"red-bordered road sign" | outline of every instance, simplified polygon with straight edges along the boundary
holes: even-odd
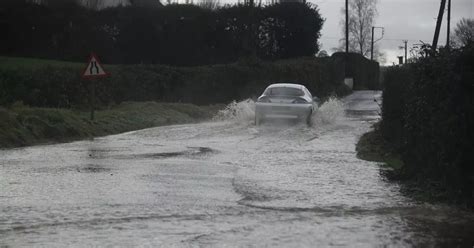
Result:
[[[82,77],[87,79],[103,77],[109,76],[109,73],[106,72],[102,66],[97,56],[93,53],[92,52],[87,66],[84,70],[82,74]]]

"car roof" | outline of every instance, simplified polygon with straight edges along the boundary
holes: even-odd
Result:
[[[286,83],[275,83],[277,84],[272,84],[267,87],[267,88],[284,87],[290,88],[303,89],[304,87],[304,86],[300,84]]]

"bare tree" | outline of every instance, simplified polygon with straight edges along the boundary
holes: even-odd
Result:
[[[88,8],[96,10],[100,9],[102,7],[101,5],[102,1],[100,0],[81,0],[82,4]]]
[[[221,4],[219,0],[201,0],[200,2],[199,0],[198,6],[199,6],[206,9],[210,9],[212,10],[217,9],[221,7]]]
[[[454,39],[456,44],[460,46],[462,46],[466,45],[470,42],[474,42],[474,19],[463,18],[458,22],[454,31]]]
[[[375,18],[378,16],[377,7],[378,0],[350,0],[349,3],[349,51],[356,52],[362,54],[363,56],[367,56],[370,54],[371,44],[371,29],[375,22]],[[343,29],[343,33],[345,37],[345,18],[341,22]],[[345,48],[345,39],[341,39],[341,46]],[[373,52],[376,54],[379,52],[375,51]],[[341,10],[345,13],[345,9]]]

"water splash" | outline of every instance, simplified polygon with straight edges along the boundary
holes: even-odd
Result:
[[[345,108],[344,104],[342,101],[335,97],[331,97],[328,101],[324,102],[315,112],[313,116],[313,123],[317,124],[316,126],[320,125],[324,125],[333,124],[335,123],[344,116],[345,112],[344,113]]]
[[[255,113],[255,103],[252,99],[248,99],[238,102],[234,101],[227,105],[224,109],[219,111],[213,118],[213,121],[228,121],[240,123],[249,123],[254,121]],[[315,108],[316,110],[313,116],[313,122],[316,127],[323,125],[330,125],[335,123],[344,116],[344,103],[336,97],[330,97],[329,100],[322,104],[319,108]]]
[[[214,121],[232,121],[244,123],[245,122],[253,121],[255,116],[255,103],[252,99],[248,99],[238,102],[234,101],[227,105],[224,109],[219,111],[213,118]]]

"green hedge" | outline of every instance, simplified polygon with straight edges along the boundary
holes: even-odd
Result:
[[[56,65],[24,67],[0,66],[0,105],[9,105],[15,102],[20,101],[29,106],[50,107],[61,107],[65,108],[86,106],[88,102],[89,88],[91,84],[95,84],[98,101],[103,105],[115,104],[125,101],[159,101],[192,103],[201,105],[219,103],[225,103],[235,100],[258,96],[268,84],[279,81],[302,82],[316,95],[321,97],[336,93],[344,94],[348,93],[343,84],[343,66],[336,56],[326,58],[304,58],[271,62],[262,62],[258,60],[247,60],[232,64],[194,67],[172,67],[160,65],[131,65],[105,66],[112,75],[108,78],[89,81],[82,79],[80,75],[81,66],[60,66]],[[359,60],[367,60],[360,56]]]
[[[320,48],[319,38],[324,21],[316,4],[291,2],[253,6],[246,4],[226,4],[220,8],[212,10],[192,4],[169,4],[159,7],[143,7],[130,5],[104,8],[99,10],[91,10],[76,3],[84,0],[57,1],[19,0],[0,0],[0,29],[4,38],[0,39],[0,54],[10,56],[23,56],[72,61],[81,61],[92,51],[97,52],[103,61],[110,64],[163,64],[179,66],[192,66],[208,64],[231,63],[244,56],[255,55],[262,59],[273,60],[310,56],[319,52]]]
[[[332,56],[336,70],[337,71],[341,72],[337,75],[341,81],[342,81],[346,75],[354,79],[354,90],[371,90],[380,89],[379,74],[380,70],[379,65],[377,62],[367,59],[361,55],[356,53],[351,53],[347,54],[339,52],[332,55]],[[347,59],[347,67],[346,64],[346,57]]]
[[[384,93],[382,131],[386,139],[393,142],[403,155],[403,159],[406,165],[403,172],[407,176],[423,182],[433,181],[449,191],[454,198],[464,199],[474,204],[474,147],[472,143],[474,138],[474,46],[472,45],[456,50],[443,50],[432,56],[423,56],[414,63],[400,68],[391,68],[386,72]]]

